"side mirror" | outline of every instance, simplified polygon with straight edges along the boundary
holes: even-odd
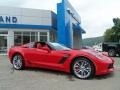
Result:
[[[44,47],[41,49],[48,51],[50,54],[51,50],[47,47]]]

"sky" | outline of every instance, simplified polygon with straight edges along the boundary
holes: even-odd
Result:
[[[79,14],[81,17],[81,26],[86,32],[86,34],[83,34],[83,38],[87,38],[94,37],[102,36],[106,30],[107,29],[112,27],[113,25],[112,19],[118,17],[120,18],[120,0],[69,0],[69,1],[73,6]],[[29,8],[40,9],[51,10],[55,12],[56,12],[56,4],[62,1],[60,0],[0,0],[0,6],[6,6]]]

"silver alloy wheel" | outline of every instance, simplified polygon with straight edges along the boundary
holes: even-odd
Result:
[[[20,68],[21,70],[22,64],[22,59],[20,55],[15,55],[13,58],[13,64],[14,68],[19,70]]]
[[[91,69],[92,71],[90,63],[88,61],[84,60],[77,60],[74,65],[73,70],[77,77],[85,79],[86,78],[90,76],[91,74]]]

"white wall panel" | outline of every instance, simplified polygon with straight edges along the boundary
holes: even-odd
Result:
[[[0,7],[0,15],[12,15],[21,16],[21,9],[20,8],[8,7]]]
[[[40,17],[44,18],[45,17],[46,18],[47,17],[51,18],[51,11],[47,10],[43,10],[35,9],[22,9],[22,16],[29,16]]]
[[[0,16],[5,17],[7,16],[14,17],[12,16],[17,17],[17,23],[15,24],[25,24],[40,25],[50,25],[51,26],[53,22],[52,17],[54,16],[52,14],[54,13],[48,10],[33,9],[20,8],[10,7],[0,7]],[[11,23],[4,23],[7,24],[13,24]],[[56,21],[55,19],[54,21]]]
[[[22,17],[21,21],[22,19],[22,24],[26,24],[37,25],[51,25],[52,23],[50,18],[45,18],[35,17],[37,18],[33,17]]]

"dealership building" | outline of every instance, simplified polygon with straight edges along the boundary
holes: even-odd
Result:
[[[68,1],[69,0],[62,0],[62,2],[57,4],[57,14],[53,12],[48,10],[32,9],[21,8],[9,7],[0,7],[0,54],[6,54],[8,51],[10,47],[20,45],[31,42],[38,41],[46,41],[57,42],[65,45],[68,47],[73,48],[80,49],[82,45],[82,33],[86,33],[85,32],[81,27],[81,19],[79,15],[76,11]]]

